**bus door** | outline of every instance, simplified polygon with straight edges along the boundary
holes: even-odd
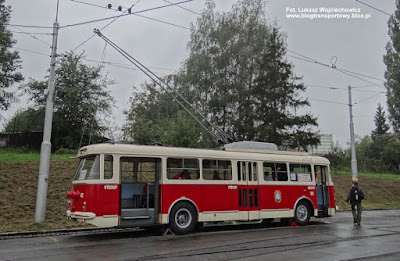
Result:
[[[161,159],[157,158],[122,157],[121,156],[120,161],[121,191],[120,199],[121,215],[120,226],[139,226],[152,225],[158,220],[159,184],[159,179],[161,172]]]
[[[328,171],[327,166],[323,166],[315,165],[314,168],[314,172],[316,179],[317,195],[318,213],[318,217],[324,217],[328,216],[329,196],[329,194],[327,186],[327,179]]]
[[[260,198],[259,198],[258,173],[258,168],[256,162],[238,162],[237,165],[238,179],[239,215],[240,220],[260,220],[260,209],[259,204]]]

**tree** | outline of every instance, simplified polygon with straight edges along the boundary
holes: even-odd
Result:
[[[177,78],[178,90],[182,93],[215,124],[227,132],[236,140],[244,140],[267,141],[283,146],[306,149],[319,143],[319,138],[314,129],[318,126],[315,118],[310,113],[300,114],[298,110],[309,106],[309,102],[300,95],[307,89],[300,79],[293,74],[293,65],[286,60],[286,45],[285,38],[276,24],[268,24],[265,17],[263,1],[245,0],[238,2],[229,13],[215,13],[215,4],[211,1],[207,2],[206,9],[198,20],[197,25],[192,27],[191,39],[188,46],[190,54]]]
[[[101,134],[106,128],[101,119],[110,114],[112,105],[114,101],[106,88],[114,82],[100,75],[101,67],[91,67],[82,63],[83,55],[76,55],[72,53],[66,53],[59,62],[55,78],[55,89],[60,93],[65,93],[64,97],[54,103],[52,138],[53,149],[58,149],[62,147],[72,149],[76,149],[81,144],[85,144],[97,142],[101,140]],[[44,110],[46,97],[44,93],[47,88],[47,81],[39,81],[31,79],[28,84],[23,87],[34,103],[33,109],[37,111]]]
[[[309,113],[299,114],[299,110],[309,106],[309,102],[301,96],[307,87],[293,74],[293,65],[286,60],[286,45],[285,38],[276,25],[267,24],[262,0],[242,0],[235,5],[230,13],[216,13],[214,1],[207,1],[205,10],[199,18],[196,25],[192,25],[191,39],[188,45],[189,55],[179,73],[170,76],[169,80],[176,90],[215,125],[226,132],[236,140],[248,140],[273,142],[281,146],[306,149],[319,143],[319,137],[313,129],[317,127],[316,118]],[[199,132],[200,126],[188,116],[186,112],[176,114],[176,110],[183,110],[165,93],[159,95],[148,89],[144,92],[135,92],[131,108],[127,115],[128,122],[125,131],[133,130],[136,142],[145,136],[147,141],[167,140],[172,144],[174,139],[167,139],[165,135],[178,139],[183,136],[182,127],[188,128],[192,123],[192,131],[187,130],[192,141],[191,145],[186,142],[177,142],[182,146],[193,146],[200,141],[207,145],[209,134]],[[152,138],[147,137],[149,128],[155,132]],[[183,124],[170,124],[171,122],[178,123],[178,119]]]
[[[375,130],[372,131],[371,135],[372,139],[374,139],[378,136],[380,136],[386,133],[387,133],[390,128],[388,124],[386,123],[386,119],[385,112],[381,104],[378,104],[377,112],[376,113],[374,118],[375,126]]]
[[[13,116],[7,123],[4,129],[5,132],[24,132],[41,131],[43,130],[44,118],[44,110],[36,110],[32,108],[28,108],[28,109],[16,112]]]
[[[153,84],[146,83],[142,85],[142,90],[135,90],[130,100],[131,106],[130,110],[124,112],[126,115],[126,123],[123,127],[124,138],[137,144],[145,144],[164,143],[172,146],[181,147],[210,147],[212,143],[207,133],[199,127],[196,121],[184,111],[180,110],[179,106],[168,93],[160,90]],[[171,82],[172,78],[166,78],[166,82]]]
[[[395,133],[400,136],[400,7],[400,1],[396,0],[396,10],[394,14],[389,18],[388,25],[389,30],[388,33],[390,37],[391,41],[387,42],[386,49],[387,53],[384,57],[384,62],[387,68],[385,73],[385,77],[386,81],[385,84],[387,91],[387,101],[389,116],[390,121],[392,126]]]
[[[7,110],[11,103],[17,101],[17,99],[13,93],[5,90],[14,84],[23,80],[22,74],[15,71],[22,67],[20,65],[21,63],[19,55],[17,51],[12,51],[11,48],[17,42],[12,38],[12,34],[6,27],[9,23],[11,11],[11,7],[4,4],[5,0],[0,0],[0,110]]]

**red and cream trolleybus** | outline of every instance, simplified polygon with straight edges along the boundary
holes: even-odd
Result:
[[[292,218],[299,225],[307,225],[311,216],[320,217],[332,216],[335,212],[334,188],[329,169],[329,161],[322,157],[311,156],[306,153],[282,151],[270,147],[264,148],[261,143],[246,142],[260,146],[242,146],[245,142],[239,142],[227,145],[221,150],[180,148],[160,146],[148,146],[113,144],[101,144],[89,145],[80,149],[78,155],[80,161],[72,182],[72,190],[66,194],[70,198],[67,214],[69,218],[101,227],[119,227],[166,225],[176,234],[188,233],[194,230],[198,224],[205,222],[234,221],[270,221],[276,218]]]

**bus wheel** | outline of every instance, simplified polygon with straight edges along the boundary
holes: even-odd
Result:
[[[307,203],[303,201],[301,201],[297,206],[295,212],[294,220],[297,225],[303,226],[308,224],[310,217],[310,210]]]
[[[169,221],[169,226],[172,232],[179,235],[181,234],[185,234],[190,233],[195,230],[195,229],[197,225],[197,213],[195,209],[190,203],[184,202],[180,202],[174,206],[170,214]]]

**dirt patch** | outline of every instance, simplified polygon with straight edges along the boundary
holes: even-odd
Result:
[[[359,186],[362,188],[365,195],[365,200],[363,200],[363,205],[364,209],[381,209],[400,208],[400,180],[398,179],[371,178],[367,177],[359,177]],[[347,175],[342,175],[338,174],[336,175],[332,175],[333,181],[335,185],[335,193],[336,203],[339,207],[339,210],[350,210],[350,205],[346,203],[347,194],[352,184],[351,181],[351,176]]]
[[[67,160],[52,160],[50,166],[50,170],[46,218],[44,225],[37,225],[34,221],[34,217],[36,201],[37,181],[39,170],[39,162],[30,162],[19,164],[14,164],[0,163],[0,168],[1,172],[0,177],[0,207],[1,211],[0,218],[0,232],[24,231],[28,230],[68,228],[79,226],[76,222],[68,221],[65,214],[67,203],[66,193],[71,187],[71,178],[76,167],[77,160],[71,159]]]

